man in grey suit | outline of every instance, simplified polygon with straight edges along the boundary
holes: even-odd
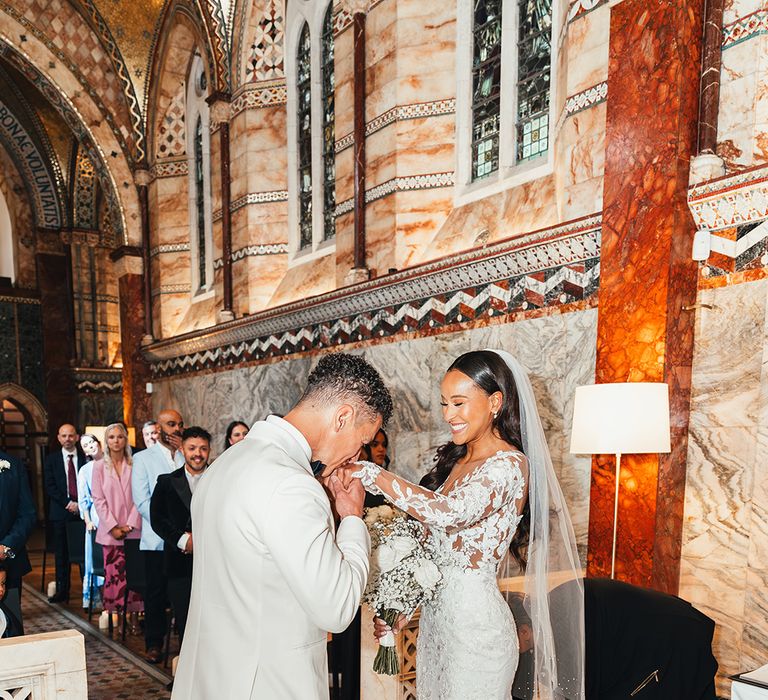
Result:
[[[162,474],[168,474],[183,466],[185,461],[181,449],[181,438],[184,425],[182,415],[173,409],[164,409],[158,416],[160,439],[153,445],[135,456],[132,471],[132,492],[133,500],[142,518],[142,529],[139,547],[145,559],[146,575],[146,588],[144,593],[145,613],[145,630],[146,660],[157,664],[162,658],[161,650],[165,633],[165,612],[167,600],[164,566],[163,540],[152,530],[150,518],[150,502],[158,477]]]

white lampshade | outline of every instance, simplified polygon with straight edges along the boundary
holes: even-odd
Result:
[[[576,389],[570,448],[572,454],[614,454],[669,453],[670,449],[669,393],[667,383],[639,383],[611,383],[582,386]]]

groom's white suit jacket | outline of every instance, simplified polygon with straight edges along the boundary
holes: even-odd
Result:
[[[281,419],[274,417],[255,424],[246,438],[226,451],[206,472],[195,491],[191,506],[194,555],[192,593],[188,620],[172,695],[173,700],[311,700],[328,697],[326,631],[340,632],[348,626],[357,611],[368,575],[370,542],[363,520],[355,517],[344,517],[336,534],[329,499],[309,468],[310,449],[300,432]]]

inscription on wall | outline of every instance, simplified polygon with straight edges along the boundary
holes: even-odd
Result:
[[[46,162],[24,128],[9,109],[0,100],[0,132],[4,141],[9,145],[32,188],[38,226],[49,228],[61,228],[61,222],[54,180],[46,166]]]

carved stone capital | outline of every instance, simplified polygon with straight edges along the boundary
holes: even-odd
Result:
[[[138,169],[134,171],[134,181],[136,185],[141,186],[148,186],[152,180],[152,175],[150,171],[146,169]]]
[[[211,126],[218,125],[225,122],[228,122],[230,118],[230,105],[229,101],[221,100],[221,99],[214,102],[210,105],[210,120]]]
[[[370,8],[370,0],[344,0],[343,5],[352,15],[360,13],[367,14]]]
[[[689,186],[692,186],[707,181],[724,176],[726,172],[724,161],[720,156],[712,153],[703,153],[694,157],[690,163]]]
[[[344,282],[346,286],[357,284],[370,280],[370,270],[367,268],[351,268],[345,277]]]

